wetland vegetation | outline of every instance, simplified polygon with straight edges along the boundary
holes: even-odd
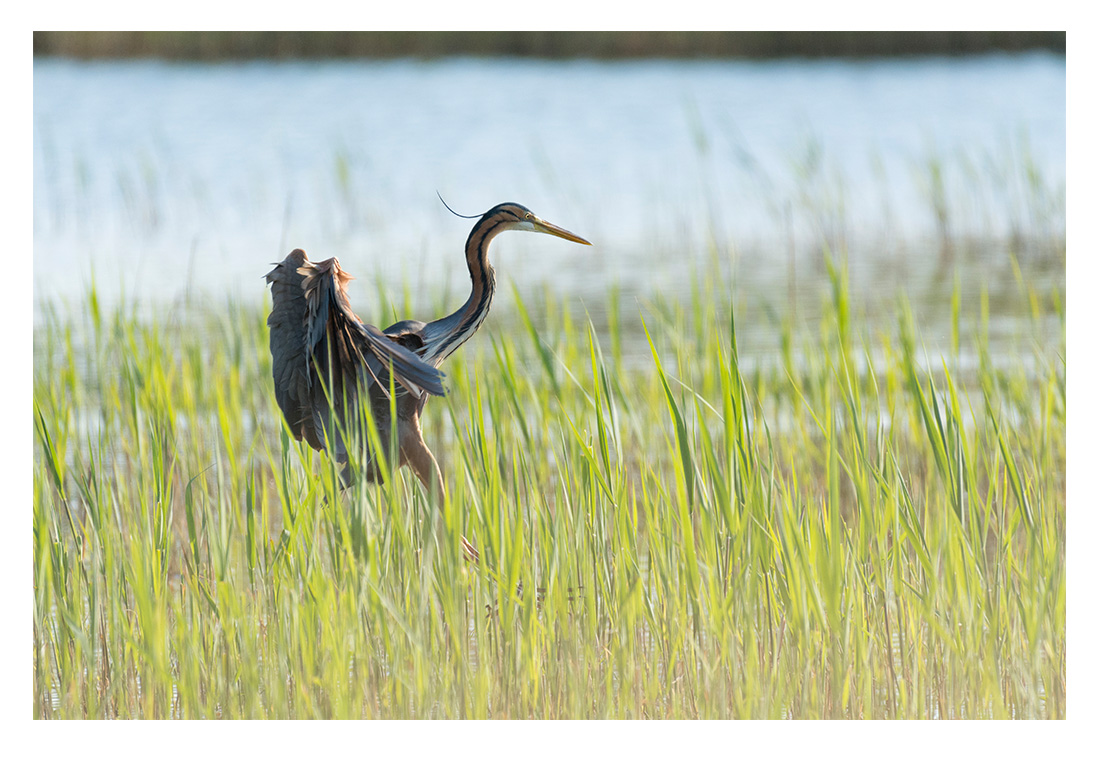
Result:
[[[829,280],[807,329],[781,321],[772,350],[745,360],[736,344],[743,317],[726,284],[702,276],[688,301],[611,302],[604,330],[555,297],[525,303],[515,291],[489,320],[493,325],[446,365],[450,394],[429,404],[425,424],[449,485],[446,505],[435,513],[409,473],[340,494],[331,461],[288,439],[271,394],[264,308],[239,306],[137,318],[125,303],[105,308],[92,288],[77,312],[48,311],[35,339],[34,618],[34,713],[47,717],[1058,717],[1065,712],[1065,361],[1063,293],[1036,291],[1021,275],[1016,296],[1025,314],[1012,354],[991,352],[989,297],[964,301],[952,288],[949,351],[929,354],[913,307],[899,295],[894,320],[869,319],[849,290],[843,259],[827,259]],[[464,562],[459,535],[469,536],[482,551],[479,565]]]
[[[342,491],[332,461],[289,439],[273,396],[262,280],[275,238],[338,227],[261,191],[307,176],[303,199],[346,195],[367,221],[349,216],[346,227],[412,249],[419,209],[397,218],[382,201],[408,205],[402,184],[374,185],[382,149],[324,156],[324,135],[273,128],[258,155],[284,155],[284,174],[251,173],[260,158],[231,164],[167,129],[69,112],[64,87],[86,94],[89,81],[117,80],[115,94],[184,82],[166,113],[194,114],[187,93],[252,91],[382,82],[476,81],[482,66],[463,62],[452,69],[179,69],[42,67],[59,89],[46,99],[36,162],[36,290],[75,276],[86,242],[157,272],[185,247],[218,259],[254,298],[180,286],[156,306],[130,283],[113,292],[107,275],[36,291],[33,375],[33,715],[39,718],[1061,718],[1066,715],[1066,320],[1064,175],[1044,173],[1046,144],[988,157],[962,151],[915,166],[891,153],[921,200],[870,238],[851,213],[905,183],[884,168],[882,181],[835,185],[823,159],[781,184],[764,171],[743,180],[712,138],[698,140],[696,177],[670,177],[667,165],[577,161],[595,172],[575,184],[530,185],[585,210],[607,181],[632,191],[596,210],[640,235],[652,219],[673,219],[648,249],[565,213],[536,208],[620,258],[579,273],[544,256],[497,261],[501,289],[485,328],[444,365],[448,395],[427,404],[423,428],[448,483],[445,503],[437,510],[409,471]],[[351,305],[372,324],[447,313],[461,302],[445,280],[372,275],[352,268]],[[725,69],[612,70],[610,87],[583,92],[628,93],[648,81],[706,81],[717,99]],[[572,71],[571,92],[608,74],[591,68],[513,70],[515,81],[553,82]],[[138,185],[127,180],[133,129],[160,135]],[[373,250],[351,233],[315,244],[325,256]],[[682,189],[702,188],[711,228],[671,206],[696,197]],[[789,73],[771,68],[738,74],[768,89]],[[802,98],[848,76],[833,66]],[[644,143],[683,127],[620,133]],[[874,82],[922,83],[909,69]],[[461,535],[477,544],[480,562],[465,561]],[[775,215],[745,211],[754,191]],[[766,230],[742,246],[748,216]],[[909,234],[912,221],[934,220],[925,237]],[[605,147],[603,131],[569,135]],[[720,180],[745,188],[744,197],[720,193]],[[662,178],[662,192],[644,193],[646,177]],[[233,156],[248,146],[219,133]],[[458,256],[428,269],[458,272]],[[525,264],[558,272],[539,281]],[[337,165],[337,182],[315,167]],[[979,71],[979,91],[997,74]]]

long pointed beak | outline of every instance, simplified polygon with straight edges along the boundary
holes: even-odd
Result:
[[[575,234],[553,224],[537,218],[533,220],[533,224],[535,231],[544,233],[559,237],[572,242],[587,245],[593,245],[589,241]]]

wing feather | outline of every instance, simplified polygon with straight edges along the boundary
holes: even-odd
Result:
[[[273,306],[267,321],[273,362],[272,369],[276,400],[295,438],[299,440],[304,439],[317,450],[323,447],[318,432],[314,427],[310,388],[312,384],[308,358],[306,335],[306,303],[302,285],[303,276],[296,271],[307,259],[303,250],[295,249],[265,277],[271,287]]]
[[[268,320],[277,401],[294,435],[317,449],[324,449],[325,431],[334,434],[330,426],[330,410],[335,407],[341,423],[345,413],[355,413],[360,394],[376,385],[388,394],[390,368],[401,393],[409,393],[415,398],[443,394],[442,373],[375,326],[364,324],[351,309],[346,296],[346,284],[352,278],[340,268],[337,258],[313,263],[298,248],[266,276],[272,288],[273,310]],[[337,459],[346,459],[343,441],[336,435]]]

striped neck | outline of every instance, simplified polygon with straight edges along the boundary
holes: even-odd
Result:
[[[510,228],[515,219],[513,215],[494,209],[481,218],[471,231],[466,244],[466,259],[472,286],[471,293],[464,305],[455,312],[428,325],[425,331],[428,345],[424,355],[424,359],[437,366],[466,341],[479,329],[489,312],[496,285],[493,267],[488,262],[488,246],[495,236]]]

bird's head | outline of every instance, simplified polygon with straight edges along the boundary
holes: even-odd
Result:
[[[485,245],[500,232],[511,230],[538,232],[551,235],[585,245],[592,245],[589,241],[556,225],[539,218],[528,208],[518,203],[508,202],[497,205],[480,216],[468,216],[456,213],[439,194],[440,200],[447,209],[456,216],[469,219],[478,219],[467,241],[467,251],[474,249],[478,244]]]
[[[498,205],[484,214],[482,221],[494,220],[499,225],[501,230],[515,230],[537,232],[551,235],[580,244],[591,245],[589,241],[556,225],[541,219],[523,205],[516,203],[509,202]]]

